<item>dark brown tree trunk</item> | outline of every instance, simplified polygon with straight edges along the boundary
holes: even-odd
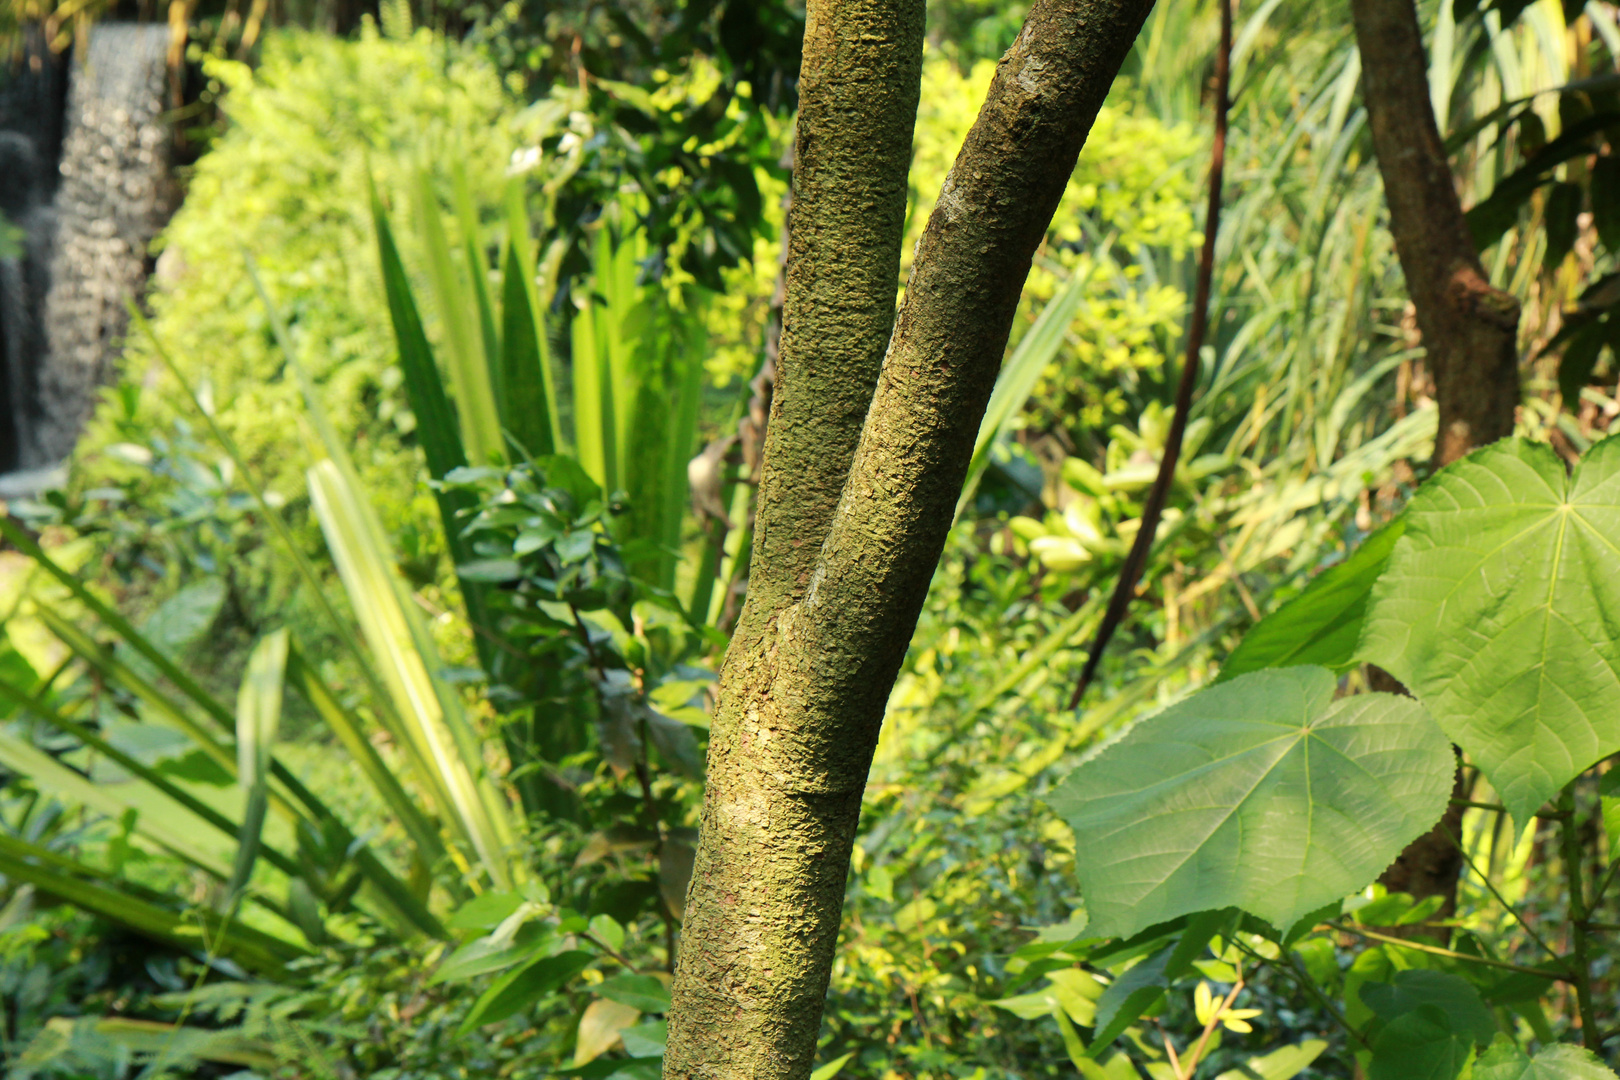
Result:
[[[811,1071],[864,786],[885,706],[946,536],[1025,278],[1098,110],[1151,6],[1151,0],[1036,0],[1016,43],[1003,59],[919,244],[905,299],[890,334],[912,123],[920,79],[923,0],[811,0],[808,8],[780,371],[768,430],[748,599],[724,666],[711,736],[702,828],[675,979],[664,1077],[802,1080]]]
[[[1476,448],[1512,434],[1519,397],[1517,331],[1520,306],[1512,296],[1490,285],[1469,232],[1432,107],[1425,54],[1414,0],[1352,0],[1352,10],[1363,70],[1362,86],[1397,250],[1435,384],[1439,416],[1433,464],[1438,469]],[[1444,895],[1441,917],[1454,913],[1462,858],[1452,838],[1460,836],[1461,806],[1453,806],[1435,829],[1408,846],[1381,879],[1387,888],[1420,897]],[[1373,689],[1402,689],[1388,674],[1373,668]],[[1462,796],[1461,773],[1455,794]]]

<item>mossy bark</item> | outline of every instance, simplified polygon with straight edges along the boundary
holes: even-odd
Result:
[[[881,151],[872,145],[903,90],[915,104],[921,4],[810,2],[780,376],[766,449],[749,597],[724,667],[711,737],[702,830],[675,979],[665,1077],[802,1079],[811,1071],[861,800],[886,702],[938,559],[1027,273],[1098,110],[1151,6],[1151,0],[1038,0],[998,70],[919,244],[904,302],[889,334],[875,232],[899,237],[891,206],[857,181],[904,175],[910,131]],[[844,180],[818,183],[816,155],[851,163]]]
[[[1352,11],[1363,70],[1363,93],[1391,220],[1391,230],[1436,388],[1438,427],[1433,463],[1437,469],[1513,432],[1519,396],[1517,335],[1520,306],[1512,296],[1491,286],[1470,235],[1432,106],[1420,26],[1414,0],[1352,0]],[[1452,805],[1436,828],[1410,844],[1380,879],[1389,890],[1445,898],[1439,918],[1454,913],[1462,859],[1454,838],[1460,836],[1461,805]],[[1379,669],[1370,670],[1372,689],[1404,691],[1397,681]],[[1466,796],[1460,770],[1453,795]]]

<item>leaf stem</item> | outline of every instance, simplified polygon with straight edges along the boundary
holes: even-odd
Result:
[[[1337,922],[1323,924],[1333,929],[1369,940],[1494,968],[1533,975],[1552,980],[1574,983],[1576,976],[1567,971],[1555,971],[1527,966],[1459,952],[1451,949],[1410,941]]]
[[[1234,936],[1231,942],[1257,963],[1287,975],[1290,980],[1316,999],[1318,1003],[1331,1018],[1349,1036],[1362,1044],[1369,1051],[1371,1047],[1364,1035],[1351,1025],[1339,1009],[1321,990],[1303,967],[1296,953],[1291,949],[1284,950],[1289,958],[1286,964],[1270,959],[1255,951]]]
[[[1535,931],[1514,906],[1498,890],[1486,872],[1482,871],[1458,836],[1446,829],[1447,837],[1462,856],[1473,872],[1497,901],[1531,938],[1551,957],[1568,971],[1568,960],[1554,949]],[[1440,827],[1445,828],[1443,821]]]
[[[1584,894],[1582,847],[1575,817],[1574,783],[1570,782],[1561,793],[1559,807],[1565,814],[1561,822],[1561,846],[1568,891],[1568,906],[1574,966],[1574,982],[1584,1044],[1589,1051],[1601,1052],[1601,1035],[1593,1003],[1587,918],[1589,914]]]

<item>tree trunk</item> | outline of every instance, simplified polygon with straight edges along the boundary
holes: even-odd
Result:
[[[1435,384],[1439,416],[1433,467],[1439,468],[1490,442],[1512,434],[1519,397],[1517,331],[1520,306],[1512,296],[1490,285],[1469,232],[1432,107],[1420,27],[1414,0],[1352,0],[1352,10],[1363,70],[1363,90],[1397,250]],[[1441,917],[1453,914],[1462,859],[1452,837],[1459,836],[1462,807],[1452,806],[1437,828],[1410,844],[1380,879],[1388,888],[1417,896],[1445,896]],[[1402,689],[1385,673],[1372,670],[1374,689]],[[1455,794],[1462,795],[1461,773]]]
[[[1027,273],[1100,105],[1151,6],[1151,0],[1037,0],[997,73],[920,242],[903,305],[890,330],[911,130],[920,76],[922,0],[810,0],[807,20],[781,367],[768,431],[748,600],[725,662],[711,735],[703,821],[674,986],[664,1076],[800,1080],[811,1072],[861,800],[883,712],[941,550]]]

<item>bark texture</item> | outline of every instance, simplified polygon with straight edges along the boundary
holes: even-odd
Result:
[[[1431,104],[1426,62],[1414,0],[1351,0],[1363,71],[1362,86],[1397,250],[1437,390],[1439,424],[1434,461],[1438,467],[1512,433],[1519,396],[1517,332],[1520,306],[1512,296],[1490,285],[1469,232]]]
[[[1517,334],[1520,306],[1512,296],[1490,285],[1472,241],[1431,104],[1426,59],[1414,0],[1352,0],[1352,10],[1363,70],[1362,85],[1396,247],[1435,383],[1439,418],[1433,465],[1438,469],[1479,447],[1512,434],[1519,397]],[[1392,891],[1446,898],[1439,917],[1453,914],[1462,859],[1451,837],[1459,835],[1462,807],[1452,806],[1434,830],[1410,844],[1380,879]],[[1385,672],[1371,669],[1372,688],[1405,691]],[[1463,792],[1460,773],[1455,794]]]
[[[725,663],[711,736],[702,830],[675,979],[665,1077],[803,1079],[812,1068],[861,799],[886,702],[939,557],[1027,272],[1098,110],[1151,6],[1151,0],[1037,0],[998,72],[925,230],[868,409],[855,388],[830,404],[806,399],[825,339],[807,332],[817,296],[835,313],[864,278],[837,265],[852,245],[843,230],[861,227],[879,211],[864,205],[842,222],[808,203],[848,194],[813,186],[810,158],[870,119],[886,98],[861,89],[845,110],[801,111],[793,245],[790,257],[817,265],[789,268],[781,373],[766,451],[749,599]],[[897,7],[811,0],[806,36],[806,72],[831,52],[884,49],[901,34]],[[835,500],[825,499],[851,413],[865,420]],[[850,25],[851,11],[887,11],[892,22]]]

